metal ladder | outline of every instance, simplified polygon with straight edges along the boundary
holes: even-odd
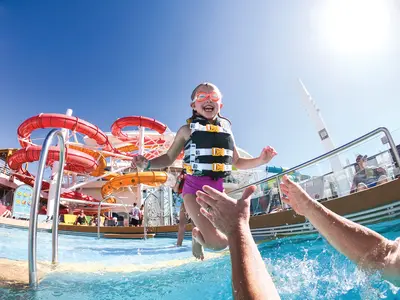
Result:
[[[49,149],[54,136],[58,136],[59,146],[59,164],[58,175],[56,185],[55,202],[53,215],[52,236],[52,264],[57,264],[58,260],[58,225],[59,205],[63,172],[65,159],[65,142],[61,130],[57,129],[52,129],[46,137],[43,144],[39,162],[39,165],[36,179],[34,185],[32,204],[30,213],[29,232],[28,252],[29,274],[29,281],[30,287],[35,288],[38,286],[37,266],[37,235],[38,213],[42,183],[46,163]]]

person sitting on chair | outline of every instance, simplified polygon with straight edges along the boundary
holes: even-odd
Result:
[[[74,224],[75,225],[83,225],[87,224],[86,215],[84,214],[84,210],[81,210],[79,215],[77,216],[75,221]]]
[[[358,155],[356,159],[357,167],[358,165],[358,170],[354,177],[352,186],[351,193],[368,189],[368,188],[388,182],[388,178],[387,177],[386,172],[383,168],[379,167],[371,167],[367,166],[367,156]]]

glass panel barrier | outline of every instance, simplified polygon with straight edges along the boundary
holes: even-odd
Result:
[[[257,187],[257,191],[253,195],[251,203],[251,211],[252,215],[256,215],[272,213],[289,208],[286,204],[282,203],[280,189],[278,184],[284,174],[286,174],[305,189],[311,197],[318,201],[323,201],[334,198],[341,197],[388,182],[395,179],[398,175],[398,167],[396,163],[396,158],[392,150],[389,141],[391,138],[390,134],[383,128],[379,128],[366,135],[332,151],[280,174],[269,176],[266,173],[265,179],[259,180],[254,183]],[[242,187],[227,193],[231,196],[237,199],[241,197],[244,187]],[[259,170],[255,172],[259,174]]]

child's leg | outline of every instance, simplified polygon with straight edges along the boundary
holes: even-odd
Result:
[[[185,194],[184,198],[184,202],[185,208],[191,218],[196,226],[193,231],[194,238],[205,247],[215,250],[221,250],[227,247],[228,244],[226,236],[220,232],[213,226],[208,219],[203,216],[200,212],[200,206],[196,200],[196,195],[190,194]]]

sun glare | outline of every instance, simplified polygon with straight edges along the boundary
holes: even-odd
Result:
[[[390,9],[387,0],[329,0],[324,2],[325,6],[321,15],[319,24],[321,32],[327,45],[337,51],[352,54],[363,54],[376,52],[384,48],[389,38],[390,22]]]

